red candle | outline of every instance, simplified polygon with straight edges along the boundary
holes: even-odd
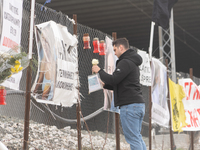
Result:
[[[6,97],[6,90],[4,86],[0,86],[0,105],[6,105],[5,101]]]
[[[84,46],[83,49],[90,49],[91,48],[90,45],[90,38],[88,33],[85,33],[83,37],[83,42]]]
[[[93,41],[93,46],[94,50],[93,53],[99,53],[99,39],[98,38],[94,38]]]
[[[104,40],[101,40],[100,43],[100,51],[99,55],[105,55],[105,44]]]

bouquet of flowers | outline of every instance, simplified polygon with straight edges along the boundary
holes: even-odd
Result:
[[[21,71],[26,68],[29,64],[29,60],[27,54],[24,52],[17,53],[13,50],[12,49],[7,52],[1,52],[0,50],[0,84],[3,83],[3,82],[14,74],[19,73],[17,72]]]

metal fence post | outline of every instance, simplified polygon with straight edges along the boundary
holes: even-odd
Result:
[[[151,86],[149,86],[149,150],[151,150],[152,147],[151,142],[151,129],[152,127],[151,123],[151,119],[152,113],[151,115],[152,104],[151,91]],[[150,62],[150,68],[151,66],[151,60]]]
[[[170,115],[169,118],[170,116],[169,124],[170,138],[171,150],[173,150],[173,144],[174,146],[173,142],[173,138],[172,127],[171,117],[171,113]],[[168,104],[169,112],[171,112],[171,107],[170,100],[169,91],[170,93],[169,88],[169,82],[168,77],[169,79],[168,73],[167,71],[167,81],[168,95],[167,94]],[[168,59],[165,59],[165,63],[168,71]]]
[[[78,138],[78,150],[81,150],[82,149],[81,142],[81,130],[80,115],[80,96],[79,94],[79,99],[77,100],[76,109],[77,123],[77,130],[78,136],[77,134]],[[73,32],[76,36],[77,34],[77,15],[75,14],[73,14],[73,18],[75,22],[75,24],[73,26]]]
[[[194,133],[195,132],[191,131],[191,136],[190,134],[191,138],[191,142],[190,147],[191,145],[191,150],[194,150]],[[193,81],[193,68],[190,68],[189,73],[190,71],[190,77]]]
[[[28,145],[29,129],[30,112],[30,106],[31,90],[31,85],[32,75],[32,71],[30,65],[31,65],[31,59],[30,61],[30,63],[27,69],[26,80],[26,95],[25,110],[24,127],[24,137],[23,146],[23,150],[27,150],[28,149]],[[35,4],[35,0],[31,0],[31,6],[30,15],[29,32],[29,57],[30,59],[32,58],[32,54],[33,44],[32,46],[33,40],[33,32],[32,34],[33,30],[34,18]]]
[[[119,130],[120,118],[118,113],[115,113],[115,127],[116,141],[116,150],[120,150],[120,135]],[[118,33],[114,32],[112,34],[113,39],[116,40],[117,38],[117,34]]]

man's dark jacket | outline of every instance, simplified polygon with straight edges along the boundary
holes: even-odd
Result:
[[[104,87],[105,89],[114,90],[114,101],[115,107],[134,103],[144,103],[144,101],[142,95],[140,81],[139,77],[140,77],[139,67],[137,66],[141,65],[142,61],[142,56],[138,55],[136,51],[131,49],[129,49],[123,53],[119,58],[116,63],[116,68],[112,75],[107,74],[102,68],[99,72],[98,72],[102,81],[105,83]]]

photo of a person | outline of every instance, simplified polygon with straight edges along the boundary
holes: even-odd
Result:
[[[166,96],[167,98],[167,89],[166,84],[167,84],[166,80],[167,82],[166,74],[162,67],[160,67],[158,62],[154,61],[153,63],[153,67],[152,67],[154,71],[153,71],[154,73],[153,78],[154,76],[153,80],[152,93],[152,100],[155,104],[156,103],[166,109],[167,103]]]
[[[112,42],[108,44],[107,42],[106,45],[107,43],[106,48],[105,63],[105,69],[108,74],[112,74],[114,72],[115,64],[116,61],[114,59],[116,58],[114,58],[115,56],[113,50]],[[112,110],[113,108],[114,110],[114,104],[113,106],[112,105],[113,97],[113,91],[104,89],[105,100],[104,101],[104,109],[108,110],[112,108],[110,107],[112,106],[113,107]]]
[[[49,32],[47,27],[42,29],[38,32],[38,36],[40,40],[40,44],[39,59],[40,64],[39,69],[39,74],[35,88],[33,92],[33,93],[37,95],[36,97],[43,100],[52,100],[53,98],[55,88],[56,78],[56,62],[57,56],[56,51],[53,45],[54,41],[53,37],[50,37],[52,36],[48,34]]]

